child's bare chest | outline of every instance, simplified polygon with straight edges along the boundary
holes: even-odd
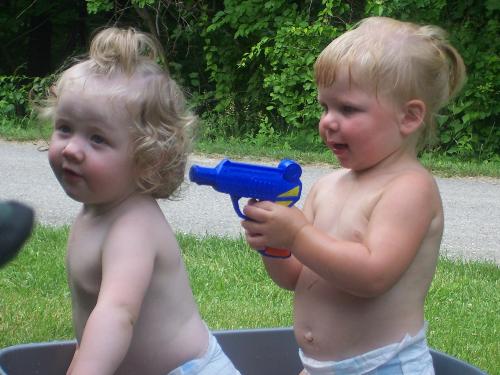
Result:
[[[68,277],[71,287],[75,293],[90,297],[98,295],[102,277],[102,250],[106,231],[102,228],[91,228],[76,225],[73,229],[68,244],[67,260]]]
[[[333,189],[325,191],[318,195],[315,203],[314,218],[314,225],[330,234],[342,239],[360,242],[363,240],[372,213],[382,193],[382,189],[378,187],[369,188],[349,185],[344,186],[340,185]]]

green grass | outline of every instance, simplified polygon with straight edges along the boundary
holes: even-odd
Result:
[[[213,236],[200,238],[189,235],[178,235],[195,295],[203,317],[212,329],[225,329],[292,326],[292,294],[274,285],[267,276],[256,253],[250,250],[242,239],[232,239]],[[67,228],[54,228],[38,226],[23,250],[15,260],[0,270],[0,348],[20,343],[37,342],[73,338],[69,290],[66,283],[64,258]],[[475,262],[466,263],[456,260],[440,259],[436,276],[427,299],[426,318],[429,322],[428,340],[431,346],[479,367],[492,374],[500,368],[499,342],[500,270],[496,264]]]
[[[0,270],[0,347],[19,343],[44,341],[72,337],[73,333],[71,323],[71,309],[68,288],[66,284],[64,257],[67,233],[67,229],[61,229],[38,227],[18,257],[4,268]]]
[[[42,123],[32,121],[27,118],[23,118],[15,121],[7,119],[0,119],[0,138],[10,141],[32,141],[42,139],[49,139],[53,127],[48,122]]]
[[[426,318],[429,322],[428,340],[430,345],[435,348],[471,363],[493,374],[500,369],[500,270],[498,266],[492,263],[464,262],[447,259],[440,259],[436,275],[428,295],[425,311]]]

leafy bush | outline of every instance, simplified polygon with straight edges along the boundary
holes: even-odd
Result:
[[[316,102],[316,90],[312,77],[312,66],[318,54],[327,43],[351,26],[357,19],[352,19],[351,5],[366,3],[364,16],[376,15],[393,17],[420,23],[430,23],[440,25],[449,32],[451,41],[463,56],[468,70],[468,82],[460,96],[445,109],[439,118],[438,145],[427,149],[458,157],[486,160],[498,157],[500,151],[498,117],[500,97],[499,43],[497,37],[499,33],[498,6],[494,1],[469,0],[458,3],[450,0],[395,0],[341,1],[330,0],[302,2],[252,0],[240,1],[224,1],[224,9],[215,14],[205,32],[205,56],[209,78],[215,88],[204,97],[213,100],[213,109],[223,117],[230,111],[235,119],[233,126],[226,126],[221,134],[247,138],[259,143],[268,136],[270,141],[292,135],[314,139],[319,112]]]
[[[30,80],[23,76],[0,76],[0,115],[5,118],[14,119],[25,116],[28,112],[27,106]]]
[[[37,77],[31,78],[24,76],[0,76],[0,128],[21,129],[29,129],[35,123],[33,120],[35,116],[31,107],[32,100],[37,100],[44,97],[47,91],[48,87],[52,84],[53,76],[41,78]]]
[[[86,0],[89,31],[97,25],[116,23],[131,25],[156,34],[166,51],[168,66],[172,74],[191,94],[191,102],[203,120],[202,135],[210,139],[234,137],[256,145],[281,144],[285,147],[316,148],[320,143],[316,130],[320,111],[316,101],[316,90],[312,75],[312,65],[320,51],[334,38],[365,16],[380,15],[421,23],[437,24],[449,32],[451,41],[464,58],[468,72],[468,82],[460,96],[444,110],[438,120],[438,143],[426,150],[464,159],[492,160],[500,158],[500,129],[498,122],[500,95],[500,39],[499,2],[494,0],[294,0],[233,0],[166,2],[159,0],[131,0],[123,3],[106,0]],[[29,116],[28,95],[36,87],[43,91],[50,79],[2,76],[0,80],[0,111],[2,122]],[[9,19],[10,13],[0,10],[0,19]]]
[[[316,100],[316,89],[313,81],[312,66],[316,57],[323,47],[344,29],[344,23],[335,25],[334,18],[344,16],[350,8],[340,0],[324,0],[317,4],[279,0],[270,1],[256,0],[236,1],[224,1],[225,7],[215,15],[206,30],[205,58],[207,62],[207,70],[211,80],[214,84],[213,97],[216,101],[214,109],[220,113],[225,113],[227,108],[234,107],[237,113],[238,123],[233,130],[239,136],[253,137],[294,132],[301,133],[305,130],[315,129],[320,112]]]
[[[459,97],[446,108],[438,120],[439,125],[437,151],[448,155],[485,160],[500,157],[500,127],[498,123],[500,96],[500,42],[498,38],[500,31],[500,23],[499,19],[500,3],[492,0],[470,0],[457,2],[450,0],[395,0],[389,1],[373,0],[368,2],[367,13],[374,15],[383,15],[416,22],[437,24],[447,30],[450,40],[463,57],[468,73],[468,81]]]

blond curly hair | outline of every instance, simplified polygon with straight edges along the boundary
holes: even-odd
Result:
[[[41,111],[41,116],[53,119],[58,103],[58,99],[66,88],[76,82],[84,86],[87,81],[105,79],[112,81],[116,78],[126,77],[125,85],[113,86],[109,92],[113,100],[123,103],[131,118],[132,127],[130,131],[134,164],[138,173],[136,180],[139,190],[156,198],[171,198],[183,182],[188,155],[191,149],[197,117],[188,109],[184,93],[167,71],[157,62],[160,57],[160,50],[154,38],[133,28],[124,29],[115,27],[109,27],[98,32],[92,40],[88,56],[64,71],[50,91]]]

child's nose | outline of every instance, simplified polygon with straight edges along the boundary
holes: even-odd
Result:
[[[339,120],[337,116],[332,112],[328,111],[330,112],[324,114],[321,119],[320,122],[320,126],[329,131],[338,131],[340,126]]]
[[[63,157],[64,157],[73,161],[77,161],[78,162],[83,160],[85,156],[84,148],[80,140],[78,140],[75,136],[68,141],[62,152]]]

